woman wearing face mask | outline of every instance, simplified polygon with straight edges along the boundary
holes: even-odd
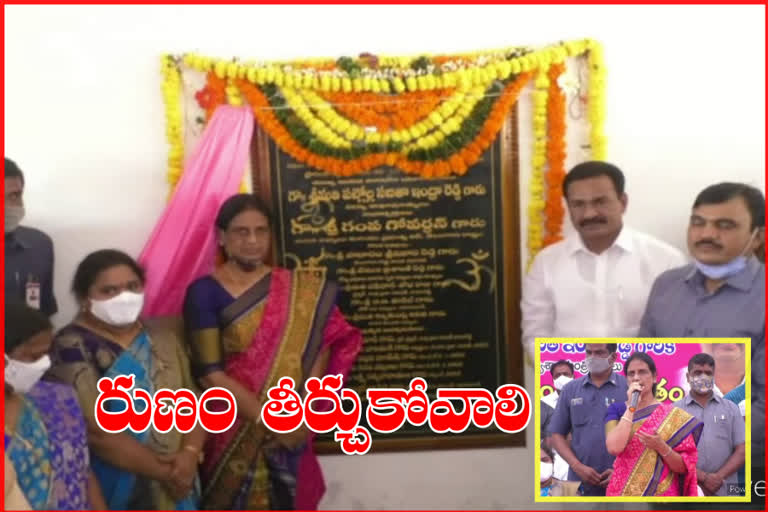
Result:
[[[553,473],[554,467],[554,461],[553,457],[554,453],[550,447],[542,446],[540,450],[540,490],[541,496],[557,497],[570,496],[577,496],[579,482],[568,482],[557,479]]]
[[[555,483],[553,475],[554,460],[552,449],[542,446],[540,450],[540,482],[541,496],[551,496],[554,483]]]
[[[51,355],[53,361],[52,376],[69,383],[74,387],[89,424],[89,443],[94,457],[93,466],[111,509],[193,510],[197,508],[199,492],[197,473],[206,433],[199,425],[186,435],[173,428],[167,433],[160,433],[151,428],[142,433],[135,433],[129,429],[117,434],[106,433],[97,426],[93,415],[98,395],[97,382],[103,377],[135,374],[134,388],[144,389],[152,396],[161,388],[176,390],[184,388],[196,391],[183,345],[181,330],[165,319],[140,319],[143,303],[144,272],[130,256],[115,250],[101,250],[90,254],[78,265],[73,282],[73,291],[81,308],[73,322],[57,333]],[[140,413],[145,407],[144,402],[136,401],[133,407]],[[113,413],[123,409],[123,405],[116,405]]]
[[[362,346],[361,332],[347,323],[335,304],[337,289],[319,269],[291,271],[266,264],[271,254],[271,216],[265,204],[256,195],[240,194],[227,199],[220,209],[215,222],[222,262],[211,274],[191,283],[185,299],[184,315],[196,375],[204,387],[223,387],[232,392],[237,400],[238,420],[228,431],[210,436],[202,471],[204,508],[263,510],[315,509],[324,491],[322,476],[312,449],[312,437],[304,425],[289,434],[273,436],[260,420],[261,409],[266,400],[266,393],[281,377],[293,377],[297,390],[304,390],[304,380],[313,376],[347,374]]]
[[[627,403],[613,403],[606,412],[606,446],[609,453],[615,456],[614,471],[606,492],[606,496],[698,496],[696,466],[698,458],[697,446],[704,424],[685,411],[668,403],[662,404],[655,398],[657,374],[656,366],[652,358],[643,352],[635,352],[627,359],[624,368],[628,384]]]
[[[23,304],[7,303],[5,307],[5,448],[6,460],[11,462],[22,496],[16,493],[15,503],[23,506],[25,501],[33,510],[63,510],[104,509],[106,506],[97,481],[90,470],[85,422],[74,392],[70,386],[40,380],[51,364],[48,354],[52,337],[52,326],[45,315]]]

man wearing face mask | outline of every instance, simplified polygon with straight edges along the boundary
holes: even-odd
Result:
[[[5,300],[25,302],[29,306],[51,316],[57,312],[57,303],[53,293],[53,278],[54,252],[51,238],[40,230],[20,225],[25,213],[23,198],[24,186],[24,177],[22,172],[12,160],[5,157]]]
[[[765,200],[762,192],[746,184],[725,182],[710,186],[699,193],[694,202],[688,229],[688,248],[695,260],[693,264],[669,271],[661,275],[653,285],[639,333],[640,337],[728,337],[751,338],[751,375],[752,481],[764,480],[765,371],[765,268],[754,255],[754,250],[764,239],[765,215]],[[762,508],[763,497],[752,492],[753,499],[752,506]]]
[[[529,356],[533,358],[534,340],[538,337],[619,337],[636,335],[653,281],[662,272],[685,264],[686,260],[679,250],[655,238],[624,225],[623,217],[628,205],[624,174],[615,166],[605,162],[594,161],[579,164],[568,173],[563,182],[563,190],[572,223],[577,233],[544,248],[536,257],[523,282],[521,307],[522,313],[523,344]]]
[[[588,374],[566,384],[561,390],[555,413],[550,422],[548,429],[552,437],[552,446],[570,466],[568,480],[577,480],[582,482],[582,495],[587,496],[605,496],[607,486],[611,476],[614,459],[606,450],[604,420],[607,408],[615,402],[625,401],[628,387],[624,376],[613,371],[613,366],[616,361],[617,344],[598,344],[588,343],[585,349],[586,357],[585,361]],[[567,440],[568,434],[572,434],[572,441]]]
[[[734,489],[738,487],[738,470],[745,462],[745,428],[738,406],[713,392],[715,363],[714,359],[707,354],[701,353],[692,357],[688,365],[687,377],[691,390],[685,397],[674,404],[703,422],[704,426],[698,446],[699,454],[697,465],[698,484],[707,496],[738,496]]]
[[[559,394],[563,387],[569,382],[573,380],[574,372],[574,365],[568,360],[562,359],[553,364],[550,368],[550,372],[553,379],[554,391],[545,396],[541,400],[541,404],[540,408],[542,419],[542,427],[543,434],[542,439],[550,443],[551,441],[546,434],[550,420],[553,415],[557,405]],[[567,480],[569,467],[566,461],[556,452],[554,452],[554,477],[558,480]]]

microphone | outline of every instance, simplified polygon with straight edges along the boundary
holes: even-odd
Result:
[[[640,395],[640,390],[636,390],[632,392],[629,409],[630,412],[634,413],[636,410]]]

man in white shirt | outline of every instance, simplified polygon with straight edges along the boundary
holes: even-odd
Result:
[[[681,251],[657,239],[624,226],[622,219],[629,200],[624,190],[625,180],[622,171],[615,166],[605,162],[592,161],[578,164],[566,176],[563,183],[563,192],[576,234],[545,248],[539,253],[524,280],[522,293],[523,341],[527,353],[533,358],[535,337],[631,337],[637,335],[651,286],[658,275],[667,270],[687,264]]]

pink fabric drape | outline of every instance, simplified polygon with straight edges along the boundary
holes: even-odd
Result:
[[[221,204],[229,197],[237,192],[246,166],[254,125],[252,111],[246,107],[220,106],[214,113],[193,153],[188,160],[176,190],[139,257],[140,262],[146,270],[146,281],[144,314],[148,316],[180,315],[187,286],[194,280],[211,272],[214,267],[216,242],[214,220]]]

